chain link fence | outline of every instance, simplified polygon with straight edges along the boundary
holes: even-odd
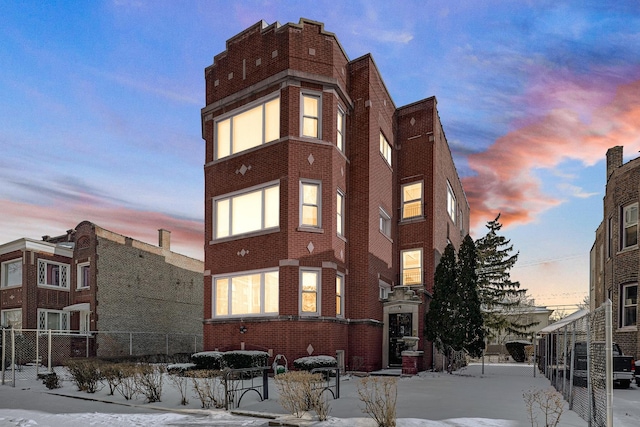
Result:
[[[609,301],[594,311],[581,310],[547,327],[540,331],[541,338],[537,350],[537,360],[539,368],[551,382],[552,386],[560,393],[569,404],[569,408],[594,427],[605,427],[612,424],[612,333],[611,302]]]
[[[148,332],[104,331],[78,334],[67,331],[18,329],[1,329],[2,335],[0,343],[1,371],[0,383],[14,385],[17,379],[32,379],[34,374],[53,372],[55,367],[63,365],[67,360],[74,358],[87,358],[91,357],[114,360],[146,359],[152,361],[184,362],[192,354],[203,350],[202,335],[186,334],[168,334]]]

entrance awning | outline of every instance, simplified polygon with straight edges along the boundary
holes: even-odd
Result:
[[[90,303],[77,303],[79,304],[74,304],[63,308],[63,311],[75,312],[80,311],[90,311]]]

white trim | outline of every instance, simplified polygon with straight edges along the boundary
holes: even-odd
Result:
[[[0,255],[2,255],[19,250],[37,252],[53,255],[59,255],[71,258],[73,257],[73,249],[55,244],[26,238],[22,238],[17,240],[0,245]]]
[[[299,273],[299,312],[300,316],[307,316],[311,317],[320,316],[321,310],[321,294],[322,274],[321,269],[317,268],[308,268],[300,268]],[[312,273],[316,275],[316,287],[315,292],[307,291],[303,291],[303,273]],[[313,312],[307,311],[303,311],[302,302],[304,292],[305,293],[315,293],[315,306],[316,310]]]
[[[22,286],[22,278],[24,277],[24,273],[23,269],[24,261],[22,257],[5,261],[0,264],[0,288],[17,288]],[[20,273],[21,279],[19,284],[14,284],[10,285],[6,284],[8,275],[7,269],[9,264],[14,264],[19,262],[20,266]]]
[[[73,312],[87,312],[91,311],[90,308],[90,303],[79,303],[71,305],[64,307],[63,307],[62,311]]]
[[[247,271],[237,272],[229,274],[220,274],[212,276],[211,287],[212,295],[211,293],[212,302],[211,313],[211,318],[238,318],[262,316],[275,316],[279,314],[279,268],[272,268],[268,269],[252,270]],[[246,313],[232,314],[233,309],[232,280],[237,277],[250,276],[253,275],[260,275],[260,313]],[[265,311],[266,301],[266,283],[265,278],[267,273],[277,273],[278,277],[278,288],[277,292],[278,302],[278,307],[276,311],[272,312]],[[217,280],[227,280],[227,314],[217,314]]]
[[[401,272],[401,286],[411,286],[418,285],[423,283],[424,270],[423,253],[423,248],[412,248],[410,249],[402,250],[400,254]],[[405,266],[404,255],[409,252],[419,252],[419,259],[420,263],[419,268],[419,279],[418,283],[405,283]]]
[[[336,317],[340,318],[344,318],[345,316],[344,310],[345,308],[345,275],[341,273],[336,273],[336,282],[340,279],[340,287],[338,290],[338,282],[336,285],[336,300],[338,296],[340,297],[340,301],[339,314],[338,311],[338,305],[336,301]]]
[[[300,95],[300,136],[307,138],[322,139],[322,92],[313,91],[307,90],[301,90]],[[317,99],[318,102],[317,115],[318,116],[313,116],[305,114],[304,105],[304,101],[305,97]],[[304,135],[304,121],[305,117],[314,118],[317,120],[317,135]]]
[[[91,279],[90,274],[90,263],[89,261],[81,263],[78,263],[76,267],[76,288],[77,290],[88,289],[90,288],[90,284],[85,286],[81,286],[82,282],[83,275],[82,274],[82,268],[85,267],[89,267],[89,284]]]
[[[407,220],[415,218],[420,218],[424,216],[424,180],[419,180],[417,181],[410,182],[401,185],[401,199],[402,220]],[[420,195],[418,199],[413,199],[405,200],[405,188],[412,186],[418,185],[419,183],[420,189]],[[415,203],[417,200],[419,203],[419,214],[410,216],[405,216],[405,205],[408,203]]]
[[[301,178],[299,181],[299,226],[305,228],[322,229],[322,182],[318,180],[309,179]],[[307,224],[303,223],[303,207],[304,193],[303,189],[304,185],[317,186],[317,197],[316,204],[312,205],[308,204],[308,206],[317,206],[317,225]]]

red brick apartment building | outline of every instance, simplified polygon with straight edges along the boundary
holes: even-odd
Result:
[[[640,252],[638,244],[638,214],[640,199],[640,157],[623,164],[623,146],[617,146],[609,149],[606,154],[606,171],[607,177],[605,193],[603,201],[603,220],[596,231],[595,241],[590,253],[590,293],[591,309],[596,308],[609,298],[612,302],[613,322],[613,338],[621,347],[625,354],[640,357],[640,333],[638,327],[638,282],[640,274]]]
[[[399,108],[395,105],[370,54],[350,61],[335,35],[324,30],[323,24],[302,18],[298,24],[258,23],[228,40],[224,51],[215,56],[213,64],[205,69],[206,105],[202,110],[202,133],[206,143],[205,182],[205,255],[204,350],[256,349],[284,355],[290,360],[309,355],[333,355],[342,367],[369,371],[402,364],[403,336],[423,337],[424,314],[432,292],[434,269],[448,241],[458,247],[469,229],[469,208],[439,118],[434,96]],[[417,349],[425,352],[420,370],[432,366],[432,345],[420,338]]]

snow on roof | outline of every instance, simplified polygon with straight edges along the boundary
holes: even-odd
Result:
[[[570,323],[585,316],[589,314],[589,309],[581,309],[554,323],[544,328],[539,331],[540,334],[547,334],[552,333],[566,326]]]

